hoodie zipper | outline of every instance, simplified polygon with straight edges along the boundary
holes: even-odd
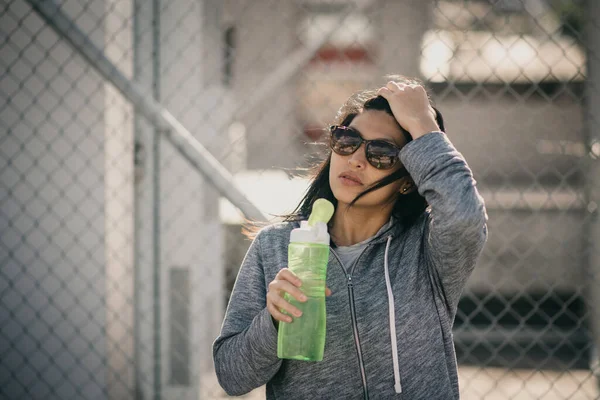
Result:
[[[370,243],[359,255],[350,272],[348,274],[345,268],[339,257],[331,247],[331,253],[335,256],[347,278],[347,285],[351,310],[351,315],[354,337],[362,380],[364,400],[368,400],[369,398],[367,387],[366,375],[359,336],[358,335],[358,330],[355,306],[354,299],[354,295],[352,279],[352,274],[361,257],[370,245]]]

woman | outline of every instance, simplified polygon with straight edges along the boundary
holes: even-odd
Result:
[[[237,278],[220,335],[214,343],[213,356],[219,382],[229,395],[240,395],[266,383],[267,399],[450,399],[459,397],[456,359],[451,330],[460,296],[486,240],[486,211],[469,167],[445,135],[441,114],[432,107],[425,89],[415,80],[397,77],[383,88],[353,95],[340,110],[330,133],[330,152],[296,211],[286,222],[263,228],[251,244]],[[277,322],[303,317],[282,297],[286,292],[300,301],[305,301],[300,290],[301,282],[285,267],[290,230],[298,226],[297,220],[306,218],[314,201],[320,197],[328,198],[337,207],[328,228],[333,242],[327,273],[327,327],[324,360],[317,363],[277,359]]]

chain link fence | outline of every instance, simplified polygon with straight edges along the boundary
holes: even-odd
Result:
[[[282,0],[116,0],[64,1],[0,0],[0,399],[226,399],[212,372],[211,345],[218,333],[231,286],[249,242],[241,235],[242,215],[259,220],[294,209],[308,183],[296,170],[309,166],[315,142],[344,100],[355,90],[380,85],[384,74],[395,73],[422,77],[445,118],[448,135],[472,167],[489,213],[489,242],[461,300],[454,329],[462,399],[600,399],[597,350],[600,343],[600,225],[597,217],[600,192],[600,3],[575,0]],[[264,389],[256,389],[247,398],[264,398]]]

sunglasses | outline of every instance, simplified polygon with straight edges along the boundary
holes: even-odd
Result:
[[[393,144],[384,140],[367,140],[363,139],[359,131],[353,127],[339,126],[330,126],[331,137],[330,140],[330,146],[333,152],[339,155],[345,156],[350,155],[357,151],[363,142],[365,144],[366,160],[374,167],[382,170],[391,168],[398,163],[399,159],[400,148]]]

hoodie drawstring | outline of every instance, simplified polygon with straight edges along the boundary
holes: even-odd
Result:
[[[395,318],[395,313],[394,298],[389,275],[388,260],[388,253],[392,237],[393,236],[389,236],[387,242],[384,261],[385,276],[389,309],[389,322],[392,353],[394,376],[394,387],[397,394],[402,392],[400,377],[398,355],[396,335]]]

